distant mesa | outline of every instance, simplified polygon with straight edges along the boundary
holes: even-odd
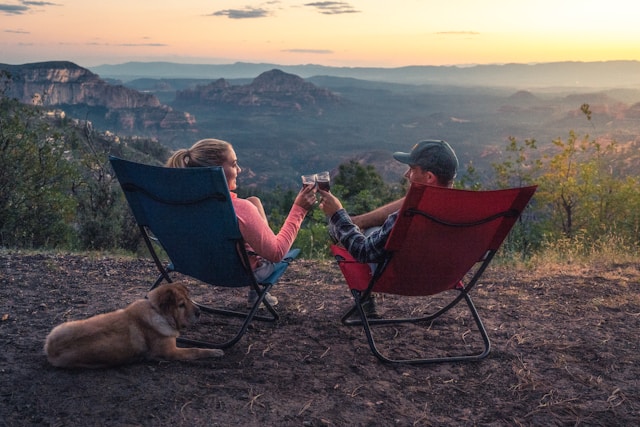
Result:
[[[524,90],[520,90],[509,97],[508,99],[513,102],[520,104],[531,104],[539,101],[539,99],[529,91]]]
[[[278,109],[290,111],[311,111],[320,112],[323,107],[343,104],[344,102],[341,97],[326,89],[320,88],[315,85],[304,80],[298,76],[275,69],[260,74],[250,84],[242,85],[231,85],[226,79],[219,79],[208,84],[177,91],[174,106],[190,106],[194,105],[209,106],[257,107]]]

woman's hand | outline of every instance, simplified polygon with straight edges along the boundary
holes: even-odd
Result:
[[[298,194],[295,199],[294,204],[299,206],[308,211],[313,207],[316,202],[316,193],[315,186],[303,186],[303,187]]]
[[[331,193],[327,191],[319,190],[318,191],[322,198],[322,200],[319,205],[319,206],[328,217],[331,217],[334,213],[343,208],[340,200]]]

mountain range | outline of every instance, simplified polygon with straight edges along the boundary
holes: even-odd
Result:
[[[261,63],[207,64],[185,64],[166,62],[131,62],[120,64],[94,66],[89,69],[105,78],[111,78],[127,81],[143,78],[164,79],[168,78],[209,79],[225,78],[230,79],[249,79],[271,69],[276,69],[305,78],[317,76],[329,76],[381,82],[420,85],[444,85],[498,87],[513,87],[523,89],[559,87],[568,88],[640,88],[640,61],[606,61],[602,62],[560,62],[529,64],[498,64],[463,66],[411,66],[392,68],[370,67],[333,67],[317,65],[288,65]]]

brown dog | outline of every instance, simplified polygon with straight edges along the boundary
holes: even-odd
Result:
[[[44,349],[50,363],[56,367],[73,368],[77,367],[96,368],[119,365],[143,359],[186,360],[223,356],[223,351],[218,349],[178,348],[175,343],[181,329],[188,326],[197,320],[200,314],[198,307],[190,300],[187,289],[182,283],[173,283],[160,286],[149,292],[147,299],[139,299],[123,309],[82,320],[67,322],[55,327],[46,338]]]

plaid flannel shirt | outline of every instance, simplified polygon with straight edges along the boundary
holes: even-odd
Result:
[[[345,209],[340,209],[331,216],[329,223],[329,232],[332,238],[341,243],[358,262],[367,263],[377,263],[383,260],[386,253],[384,247],[398,216],[398,212],[389,215],[381,227],[367,236],[352,222]]]

